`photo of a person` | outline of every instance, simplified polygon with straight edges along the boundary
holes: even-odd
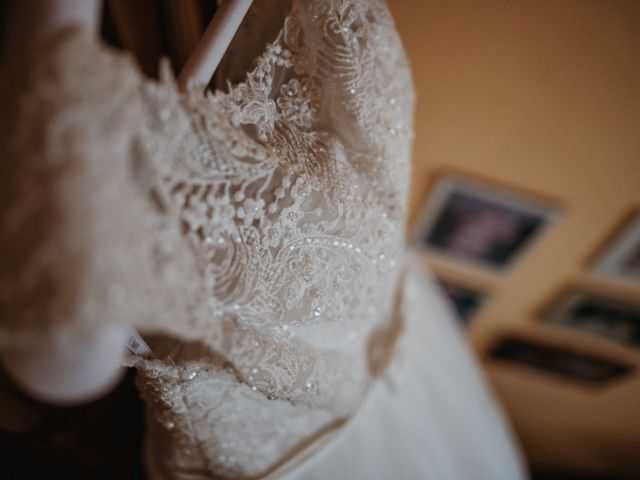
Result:
[[[438,182],[427,204],[421,225],[417,235],[417,243],[423,248],[445,254],[456,259],[499,269],[509,266],[555,216],[555,209],[545,204],[519,196],[492,186],[445,176]]]
[[[453,193],[451,197],[426,240],[429,245],[443,249],[452,254],[479,260],[498,266],[505,265],[538,229],[545,220],[541,217],[517,211],[495,203],[461,193]]]

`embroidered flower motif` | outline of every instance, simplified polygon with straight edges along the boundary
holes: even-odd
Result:
[[[238,208],[236,214],[238,218],[242,219],[245,225],[250,225],[255,219],[259,219],[263,216],[265,203],[264,200],[260,199],[256,200],[247,198],[242,202],[242,206]]]
[[[304,177],[300,177],[296,179],[296,180],[291,190],[292,197],[297,198],[303,198],[308,196],[311,192],[311,187],[308,181],[305,181]]]
[[[304,215],[301,211],[293,208],[285,208],[282,212],[281,223],[284,227],[288,227],[294,229],[296,228],[300,220]]]
[[[232,100],[231,105],[232,110],[231,117],[232,124],[235,126],[246,125],[255,125],[257,129],[259,140],[266,141],[271,138],[276,112],[276,104],[269,96],[269,89],[265,86],[271,83],[270,74],[263,74],[261,79],[253,78],[255,75],[249,77],[248,82],[237,87],[231,92],[231,96]]]
[[[283,230],[278,224],[274,224],[269,226],[265,229],[264,238],[265,245],[269,247],[276,247],[280,244],[283,234]]]
[[[317,90],[312,81],[305,77],[302,81],[295,79],[290,80],[288,83],[282,85],[280,89],[280,96],[277,100],[278,109],[282,119],[286,122],[292,123],[300,127],[310,127],[313,121],[317,119],[318,113],[318,99]]]

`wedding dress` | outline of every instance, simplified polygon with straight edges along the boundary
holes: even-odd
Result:
[[[3,126],[2,205],[2,257],[0,347],[27,344],[40,335],[92,335],[109,321],[133,325],[150,342],[153,357],[131,357],[148,413],[147,464],[152,478],[360,478],[515,479],[524,477],[516,446],[500,413],[432,284],[404,251],[414,95],[408,65],[385,3],[366,0],[291,1],[255,3],[218,71],[228,86],[204,96],[198,88],[180,93],[166,63],[158,83],[143,76],[129,57],[98,44],[79,30],[63,30],[42,41],[4,83],[5,111],[14,121]]]

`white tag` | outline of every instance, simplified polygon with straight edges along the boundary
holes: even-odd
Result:
[[[152,351],[146,343],[139,334],[138,332],[132,329],[127,340],[126,347],[128,351],[135,355],[145,357],[152,356]]]

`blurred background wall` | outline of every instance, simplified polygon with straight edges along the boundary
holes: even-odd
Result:
[[[390,5],[410,58],[418,96],[411,219],[415,227],[440,175],[451,172],[550,203],[558,209],[559,219],[508,271],[497,273],[432,252],[424,255],[425,262],[437,275],[484,291],[487,298],[468,326],[468,335],[509,412],[529,460],[537,471],[582,472],[586,475],[640,478],[640,377],[635,373],[640,364],[640,348],[541,322],[540,313],[568,288],[581,288],[633,304],[640,302],[639,286],[594,274],[589,266],[640,206],[640,3],[636,0],[534,0],[451,1],[389,0]],[[500,338],[509,333],[564,348],[574,348],[631,366],[631,374],[600,386],[586,385],[490,359],[487,353]]]

